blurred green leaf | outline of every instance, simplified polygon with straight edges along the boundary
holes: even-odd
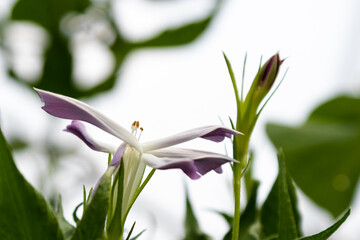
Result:
[[[83,12],[90,4],[90,0],[49,0],[45,1],[39,0],[19,0],[13,8],[11,18],[14,20],[22,20],[35,22],[43,27],[48,31],[50,38],[50,44],[48,49],[46,50],[44,58],[44,68],[41,78],[34,84],[19,79],[11,69],[10,72],[14,79],[30,86],[64,94],[75,97],[80,95],[73,83],[72,75],[73,69],[73,58],[70,50],[70,39],[61,32],[60,25],[60,21],[67,13],[74,12]]]
[[[50,38],[50,44],[45,53],[44,60],[44,69],[40,79],[34,83],[30,83],[18,77],[11,68],[8,73],[16,80],[29,86],[59,93],[76,98],[92,96],[99,93],[110,90],[115,84],[120,70],[128,54],[141,48],[158,47],[168,47],[188,44],[197,39],[205,30],[216,15],[223,0],[217,0],[211,12],[201,20],[182,25],[174,28],[170,28],[151,38],[140,42],[131,42],[126,39],[118,28],[111,12],[111,3],[91,2],[88,0],[49,0],[44,2],[41,0],[19,0],[13,8],[11,16],[13,20],[25,20],[34,22],[42,26],[48,31]],[[64,34],[60,28],[60,22],[67,13],[84,12],[87,8],[91,8],[103,13],[102,20],[108,22],[111,26],[116,40],[110,45],[106,46],[113,54],[115,61],[114,67],[108,78],[102,80],[99,84],[88,89],[82,89],[76,86],[73,77],[73,56],[70,45],[71,38]],[[76,31],[84,31],[80,29]]]
[[[250,230],[252,226],[256,223],[258,211],[256,205],[258,188],[259,186],[259,182],[257,181],[252,181],[252,184],[250,197],[245,209],[241,215],[240,222],[240,226],[239,239],[244,240],[251,240],[255,239],[253,234],[252,234]]]
[[[285,156],[289,170],[295,182],[302,190],[306,194],[316,203],[329,211],[335,217],[339,216],[350,204],[354,194],[355,189],[360,177],[360,148],[358,147],[360,140],[360,99],[348,97],[338,97],[320,106],[313,111],[306,123],[299,127],[290,127],[274,124],[267,124],[267,133],[276,148],[282,148]]]
[[[33,240],[43,239],[56,240],[62,240],[63,236],[60,229],[53,211],[44,199],[41,194],[36,191],[24,178],[17,169],[14,162],[10,151],[5,139],[0,129],[0,235],[2,240],[26,239]]]
[[[279,165],[278,184],[279,203],[278,201],[279,213],[279,230],[278,232],[279,236],[279,240],[293,239],[300,236],[300,216],[297,207],[297,200],[295,188],[292,182],[292,180],[286,168],[285,161],[281,155],[278,156]]]
[[[186,207],[185,226],[185,236],[182,240],[195,240],[193,239],[200,240],[208,240],[212,239],[211,237],[202,232],[200,228],[195,215],[193,211],[189,197],[188,191],[186,189]]]
[[[138,234],[134,237],[129,240],[135,240],[139,238],[145,231],[145,229],[143,230]]]
[[[290,175],[286,168],[284,159],[280,154],[278,158],[279,164],[279,171],[278,176],[266,200],[263,205],[261,212],[261,218],[262,232],[264,237],[272,239],[294,239],[300,237],[301,233],[300,226],[300,216],[297,207],[297,201],[296,192]]]
[[[12,152],[17,151],[25,150],[25,149],[29,147],[29,143],[24,139],[18,136],[15,136],[9,139],[8,138],[8,143]]]
[[[142,42],[134,43],[134,46],[139,47],[162,47],[175,46],[187,44],[193,41],[199,37],[206,29],[209,25],[212,20],[216,15],[219,9],[222,2],[221,0],[217,0],[215,6],[210,15],[203,19],[199,21],[188,24],[175,28],[166,30],[151,39]]]
[[[139,238],[145,231],[145,229],[143,230],[134,237],[132,238],[130,238],[134,229],[136,222],[134,222],[126,238],[126,240],[135,240]]]
[[[129,240],[134,229],[136,222],[134,222],[125,240]]]
[[[89,6],[90,2],[89,0],[49,0],[45,1],[41,0],[19,0],[15,5],[12,11],[12,19],[17,20],[26,20],[36,22],[42,26],[50,32],[58,32],[60,20],[67,13],[71,11],[82,11]]]
[[[350,208],[343,216],[342,218],[337,221],[337,222],[327,229],[317,234],[310,236],[300,238],[299,240],[325,240],[329,238],[342,224],[347,218],[350,214]]]
[[[73,226],[66,221],[63,215],[63,211],[61,197],[59,194],[58,206],[57,204],[57,210],[55,214],[60,227],[63,233],[64,239],[65,240],[70,240],[72,235],[73,234],[75,229],[74,226]]]
[[[110,182],[112,174],[113,168],[108,168],[101,180],[84,213],[80,221],[79,222],[72,238],[72,240],[95,240],[104,237],[104,233],[105,221],[109,204],[110,186]]]
[[[253,231],[252,230],[251,228],[256,225],[257,222],[258,212],[256,205],[258,188],[259,186],[259,182],[254,180],[252,180],[252,184],[251,191],[248,202],[245,209],[244,210],[241,215],[240,221],[240,225],[239,240],[253,240],[258,239],[257,237],[257,233]],[[223,213],[220,214],[227,220],[227,221],[231,227],[230,229],[224,237],[223,240],[231,240],[232,234],[232,223],[233,217]]]
[[[216,211],[216,213],[222,216],[229,226],[231,226],[233,222],[233,216],[229,214],[224,212]]]

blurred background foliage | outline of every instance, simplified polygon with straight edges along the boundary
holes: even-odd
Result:
[[[42,56],[43,70],[32,79],[19,73],[15,61],[17,52],[11,48],[11,43],[1,44],[8,54],[9,66],[9,73],[13,79],[31,88],[34,87],[51,91],[74,97],[88,97],[112,89],[118,78],[119,73],[127,56],[134,51],[145,48],[164,47],[172,47],[189,44],[195,40],[204,32],[216,15],[222,1],[216,1],[212,9],[205,18],[176,27],[167,29],[149,38],[138,41],[130,41],[122,32],[117,21],[112,8],[116,1],[108,0],[65,0],[61,1],[55,0],[44,1],[38,0],[19,0],[14,6],[9,20],[5,24],[10,24],[14,21],[29,21],[44,29],[48,38],[43,46],[33,46],[33,48],[40,47],[36,53]],[[87,89],[80,87],[74,82],[74,50],[74,40],[81,35],[85,35],[89,39],[96,41],[109,51],[113,57],[113,66],[98,84]],[[163,1],[167,2],[177,2],[175,1]]]
[[[271,123],[267,125],[267,133],[276,148],[282,148],[286,159],[289,170],[296,183],[304,193],[316,203],[330,212],[334,217],[338,217],[341,213],[351,205],[360,176],[360,99],[347,96],[340,96],[318,106],[310,115],[307,120],[303,125],[296,127],[287,126]]]

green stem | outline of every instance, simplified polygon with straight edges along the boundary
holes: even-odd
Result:
[[[234,204],[234,216],[233,221],[232,240],[239,240],[240,222],[240,216],[241,218],[240,209],[241,183],[242,173],[243,169],[247,166],[247,159],[249,142],[249,138],[250,134],[249,135],[245,134],[245,136],[236,136],[236,152],[234,152],[234,158],[240,162],[238,163],[234,163],[233,168],[233,182]],[[242,131],[245,133],[247,131]]]
[[[234,214],[233,225],[232,236],[232,240],[237,240],[239,239],[240,219],[240,207],[241,177],[241,172],[242,170],[241,163],[236,163],[235,165],[234,163],[233,174],[233,178],[234,182],[233,182],[234,202]]]

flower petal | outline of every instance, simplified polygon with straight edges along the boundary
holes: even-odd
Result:
[[[109,165],[105,173],[100,178],[95,185],[91,195],[91,200],[103,177],[107,174],[114,174],[117,169],[119,166],[127,144],[125,143],[124,143],[120,145],[114,155],[112,160]]]
[[[200,178],[201,176],[197,171],[196,165],[195,165],[194,161],[185,161],[175,162],[171,162],[173,161],[172,159],[166,159],[157,157],[151,154],[144,153],[142,156],[142,160],[149,166],[153,168],[160,169],[165,166],[169,166],[169,170],[171,168],[177,168],[181,169],[184,173],[192,179],[194,180]],[[163,163],[163,166],[162,164],[158,163]],[[173,163],[167,163],[169,162]]]
[[[214,171],[220,174],[223,172],[222,168],[220,165],[218,168],[214,169]]]
[[[105,131],[126,142],[130,145],[137,149],[138,151],[142,152],[142,148],[135,136],[112,120],[83,102],[77,100],[66,96],[61,95],[38,89],[35,89],[38,93],[45,104],[42,108],[48,113],[56,117],[74,120],[79,120],[87,122],[96,126]]]
[[[149,151],[164,148],[178,144],[192,140],[199,137],[209,140],[217,142],[223,141],[225,137],[231,138],[232,135],[237,135],[242,133],[232,129],[221,126],[211,125],[190,130],[168,137],[161,139],[148,142],[142,144],[144,151]]]
[[[99,151],[109,153],[114,153],[116,149],[113,146],[109,146],[94,139],[90,136],[86,130],[85,126],[79,121],[77,120],[73,120],[71,124],[67,126],[64,130],[65,131],[73,134],[80,138],[87,146],[96,151]]]
[[[223,164],[232,161],[234,162],[235,160],[231,158],[224,155],[203,151],[175,148],[168,148],[164,149],[156,150],[144,153],[142,158],[146,163],[149,167],[160,169],[166,169],[179,168],[192,179],[196,179],[212,170],[214,170],[219,173],[219,167]]]
[[[115,153],[112,160],[111,161],[109,165],[109,167],[112,166],[118,167],[120,164],[120,162],[123,156],[127,145],[126,143],[122,143],[118,148]]]

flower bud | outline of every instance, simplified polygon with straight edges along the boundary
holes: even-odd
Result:
[[[281,64],[282,64],[283,60],[280,60],[279,54],[277,53],[268,60],[261,68],[259,72],[256,81],[257,79],[257,86],[260,88],[267,88],[267,90],[270,90],[276,78]]]
[[[268,60],[260,67],[252,84],[244,102],[246,110],[246,119],[251,123],[253,119],[255,119],[258,112],[258,108],[260,104],[269,92],[271,88],[274,83],[279,71],[280,66],[284,60],[280,60],[279,54],[277,53]]]
[[[250,101],[254,103],[251,104],[254,111],[256,112],[257,107],[270,90],[278,74],[280,66],[284,60],[280,60],[279,54],[276,54],[270,58],[259,70],[252,84],[246,99],[247,104],[250,104],[249,100]]]

